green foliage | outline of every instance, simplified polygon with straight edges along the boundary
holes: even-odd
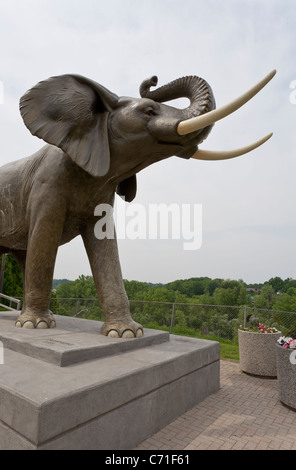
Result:
[[[289,278],[285,280],[284,283],[283,287],[281,291],[282,293],[287,292],[287,290],[291,287],[292,287],[296,288],[296,280]]]
[[[173,282],[166,284],[166,288],[170,290],[177,291],[181,294],[185,294],[186,296],[191,297],[201,295],[205,293],[207,289],[208,285],[211,281],[211,279],[207,277],[202,277],[198,278],[193,278],[185,280],[177,280]]]
[[[97,295],[93,279],[91,276],[87,276],[81,275],[77,280],[60,283],[56,288],[56,293],[57,297],[62,298],[93,298],[97,296]]]
[[[254,305],[256,308],[267,309],[271,309],[272,307],[275,292],[273,288],[270,284],[266,283],[262,288],[260,295],[255,297],[254,301]]]
[[[277,310],[281,310],[289,312],[296,312],[296,287],[289,287],[286,292],[277,295],[274,302],[273,303],[273,309]]]
[[[55,289],[61,284],[69,282],[69,280],[67,279],[54,279],[53,282],[53,289]]]
[[[20,269],[17,263],[11,255],[6,255],[5,266],[4,276],[3,289],[3,294],[14,297],[22,297],[23,293],[23,285],[22,274]],[[0,267],[2,262],[2,256],[0,256]]]
[[[281,278],[277,276],[278,277],[271,278],[268,282],[269,285],[273,288],[274,292],[279,292],[283,290],[285,283]]]

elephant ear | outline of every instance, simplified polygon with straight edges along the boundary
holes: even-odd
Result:
[[[137,190],[137,182],[136,175],[134,175],[124,180],[118,184],[116,191],[117,194],[122,197],[125,201],[130,202],[135,198]]]
[[[60,148],[69,155],[74,162],[94,177],[104,176],[108,172],[110,163],[110,155],[107,126],[109,112],[115,108],[119,97],[97,83],[79,75],[62,75],[40,82],[23,95],[20,101],[20,111],[24,122],[32,134]]]

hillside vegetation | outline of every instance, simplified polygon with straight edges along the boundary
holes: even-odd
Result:
[[[217,279],[212,279],[208,277],[200,277],[181,280],[177,280],[166,284],[157,284],[125,280],[124,282],[127,294],[130,300],[178,303],[190,303],[233,306],[246,306],[264,309],[271,309],[296,312],[296,281],[290,278],[283,280],[279,277],[272,278],[262,284],[246,284],[243,280]],[[59,298],[93,298],[97,296],[92,276],[85,276],[81,275],[76,281],[55,281],[55,296]]]

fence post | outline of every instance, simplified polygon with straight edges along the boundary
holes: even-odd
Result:
[[[244,328],[246,328],[247,318],[247,307],[245,307],[244,310]]]
[[[172,331],[174,323],[175,306],[175,303],[173,303],[172,310],[171,321],[170,330],[170,334],[172,334]]]
[[[76,311],[74,316],[76,317],[78,315],[79,309],[80,301],[81,300],[77,299],[76,304]]]

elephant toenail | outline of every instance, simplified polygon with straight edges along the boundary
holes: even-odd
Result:
[[[24,323],[23,328],[28,329],[34,329],[35,327],[33,322],[29,321],[28,321]]]
[[[134,338],[135,336],[133,332],[134,331],[129,330],[125,330],[122,335],[122,338]]]
[[[118,332],[115,330],[110,330],[108,334],[108,337],[118,338],[119,336]]]
[[[39,329],[46,329],[48,328],[48,324],[44,321],[40,321],[37,325],[36,328]]]

